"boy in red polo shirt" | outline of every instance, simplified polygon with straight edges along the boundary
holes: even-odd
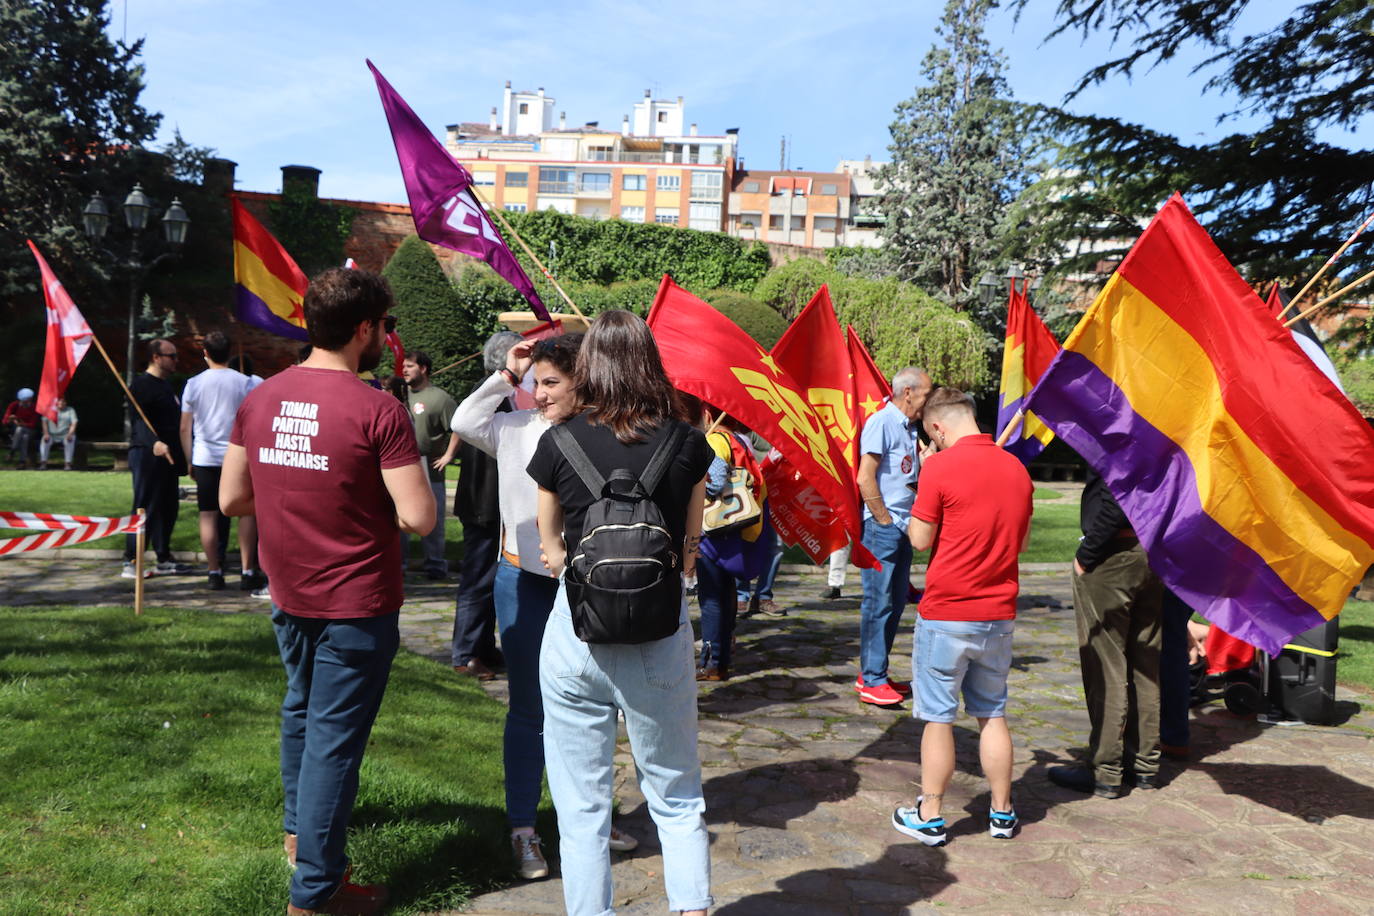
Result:
[[[925,405],[924,422],[937,452],[924,462],[908,534],[914,550],[933,549],[919,615],[913,661],[918,715],[926,721],[921,742],[921,794],[913,807],[898,807],[892,816],[895,829],[932,847],[945,844],[947,836],[941,801],[955,769],[953,726],[962,692],[967,713],[977,719],[980,729],[980,760],[991,787],[990,835],[1010,839],[1018,825],[1011,801],[1012,742],[1004,717],[1019,580],[1017,559],[1028,538],[1033,486],[1023,464],[977,428],[972,398],[957,389],[939,389]]]

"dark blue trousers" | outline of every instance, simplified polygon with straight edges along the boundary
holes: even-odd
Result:
[[[500,523],[485,525],[464,523],[464,551],[460,566],[451,653],[452,665],[462,666],[475,656],[490,665],[496,660],[494,583],[500,550]]]
[[[293,616],[274,606],[272,620],[288,684],[282,707],[281,746],[281,772],[285,798],[284,830],[298,835],[297,866],[291,881],[290,899],[295,906],[311,910],[322,906],[341,884],[348,864],[345,848],[346,833],[357,792],[359,767],[383,696],[399,642],[398,615],[342,619],[322,619]]]
[[[736,592],[736,579],[702,553],[696,565],[702,646],[699,666],[729,669],[731,663],[731,650],[737,615]]]
[[[1188,747],[1190,737],[1189,720],[1191,700],[1191,681],[1189,669],[1189,645],[1187,626],[1193,610],[1170,590],[1165,588],[1161,608],[1161,646],[1159,688],[1160,696],[1160,743],[1179,747]]]

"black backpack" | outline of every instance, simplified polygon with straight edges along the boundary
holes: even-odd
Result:
[[[652,496],[685,438],[685,427],[675,423],[668,436],[655,450],[641,478],[623,467],[604,478],[566,426],[552,426],[554,442],[596,499],[587,511],[582,536],[576,547],[570,546],[564,577],[575,634],[587,643],[637,644],[665,638],[676,632],[680,622],[682,596],[680,544],[675,543]]]

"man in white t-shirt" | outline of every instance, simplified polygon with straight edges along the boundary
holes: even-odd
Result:
[[[253,386],[248,376],[227,367],[231,345],[225,333],[217,330],[204,335],[203,352],[208,369],[187,381],[182,398],[180,432],[184,450],[190,457],[190,473],[197,486],[200,536],[209,569],[208,586],[213,590],[225,589],[223,566],[229,531],[229,520],[219,509],[220,476],[231,429],[239,406]],[[239,519],[238,537],[242,563],[242,590],[251,591],[263,585],[256,570],[256,525],[252,516]]]

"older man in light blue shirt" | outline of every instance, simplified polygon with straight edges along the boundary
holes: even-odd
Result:
[[[913,504],[920,461],[916,425],[932,386],[925,370],[909,366],[897,372],[892,381],[892,395],[887,404],[867,420],[860,435],[860,460],[857,476],[858,488],[864,503],[862,544],[883,564],[880,570],[863,569],[861,575],[863,592],[860,628],[860,673],[854,686],[862,701],[876,705],[894,705],[910,694],[910,684],[888,680],[888,660],[907,599],[912,551],[905,533]]]

